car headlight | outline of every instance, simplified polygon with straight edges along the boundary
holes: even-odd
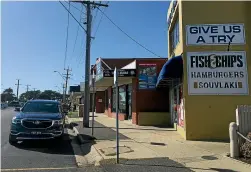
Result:
[[[13,117],[12,120],[13,125],[14,124],[21,123],[21,120],[16,118],[17,117]]]
[[[63,123],[63,119],[59,120],[55,120],[54,123],[56,125],[64,124]]]

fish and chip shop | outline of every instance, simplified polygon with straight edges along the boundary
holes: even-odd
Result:
[[[245,37],[244,24],[205,24],[201,25],[188,25],[186,26],[187,40],[187,45],[211,45],[232,44],[245,44]]]
[[[168,61],[163,67],[158,78],[157,87],[167,87],[164,89],[169,90],[169,103],[172,123],[176,124],[177,131],[181,136],[187,140],[229,140],[229,123],[236,121],[236,116],[235,112],[237,105],[251,105],[250,87],[251,77],[251,47],[251,26],[250,13],[251,3],[242,1],[235,2],[207,1],[171,1],[167,14],[168,30]]]
[[[188,91],[189,95],[234,95],[232,94],[241,95],[248,95],[248,75],[246,63],[246,53],[241,51],[239,52],[235,52],[229,51],[231,52],[187,52],[187,70],[188,70],[187,74],[188,80]]]

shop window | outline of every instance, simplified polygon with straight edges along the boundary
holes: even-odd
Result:
[[[120,87],[119,90],[119,112],[122,113],[126,113],[126,91],[125,87]]]
[[[126,113],[126,90],[124,86],[123,87],[119,87],[119,113]],[[112,111],[115,112],[116,112],[116,90],[114,87],[112,90]]]
[[[112,90],[112,112],[116,112],[116,90],[114,87]]]
[[[178,44],[180,40],[179,29],[179,21],[177,18],[176,21],[175,21],[173,29],[171,30],[170,39],[170,46],[171,50],[170,53],[173,53],[174,50]]]

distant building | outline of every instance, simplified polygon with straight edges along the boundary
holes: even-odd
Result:
[[[71,86],[70,85],[69,90],[70,94],[72,92],[80,92],[80,85],[76,85],[78,86]]]

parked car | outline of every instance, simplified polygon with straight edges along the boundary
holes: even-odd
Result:
[[[6,103],[1,103],[1,109],[4,109],[8,107],[8,104]]]
[[[6,107],[5,104],[6,103],[1,103],[1,109],[4,109]]]
[[[20,107],[20,105],[19,101],[13,101],[11,102],[10,102],[8,106],[13,107]]]
[[[20,103],[16,105],[15,104],[15,109],[13,110],[17,111],[20,111],[21,107],[22,107]]]
[[[21,108],[19,113],[17,113],[15,117],[13,117],[11,124],[9,137],[9,141],[12,145],[20,141],[24,140],[43,139],[59,139],[63,136],[64,132],[64,127],[65,115],[59,102],[50,100],[30,100]]]

